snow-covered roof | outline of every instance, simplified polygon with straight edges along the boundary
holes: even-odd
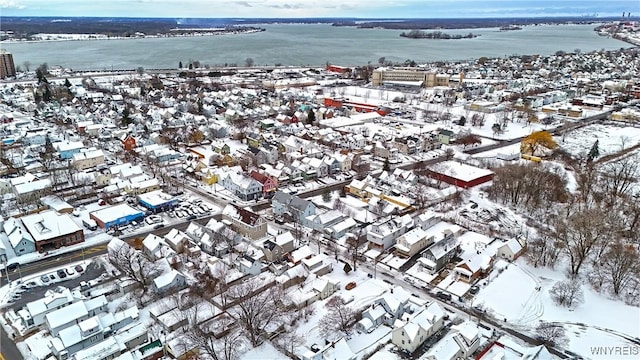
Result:
[[[446,161],[430,166],[429,169],[434,172],[454,178],[462,181],[469,182],[479,178],[494,174],[491,170],[484,169],[454,161]]]
[[[154,283],[154,284],[157,289],[162,289],[170,285],[171,285],[175,278],[183,276],[179,272],[173,269],[172,270],[159,276],[153,279]]]
[[[21,218],[24,225],[35,241],[41,241],[59,237],[65,235],[74,233],[82,230],[72,219],[68,214],[59,214],[53,210],[49,210],[34,214],[25,216]]]
[[[117,219],[129,216],[141,216],[144,214],[142,212],[129,206],[129,205],[123,203],[121,204],[115,205],[91,212],[91,215],[99,219],[104,223],[106,223],[117,220]]]

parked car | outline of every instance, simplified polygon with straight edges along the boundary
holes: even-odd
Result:
[[[477,294],[479,291],[479,287],[475,285],[470,288],[469,293],[473,295]]]
[[[441,291],[438,291],[436,295],[439,299],[450,301],[452,299],[452,295]]]
[[[159,229],[164,227],[165,225],[164,223],[160,223],[153,226],[155,227],[152,228],[156,229]]]
[[[65,271],[61,269],[56,272],[59,278],[63,279],[67,277],[67,275]]]
[[[350,290],[356,287],[356,282],[349,282],[345,287],[346,290]]]
[[[40,281],[41,280],[43,284],[46,284],[50,282],[51,280],[48,275],[43,275],[40,277]]]
[[[82,273],[84,270],[84,268],[80,265],[76,265],[74,268],[77,273]]]
[[[192,215],[188,216],[187,220],[194,220],[198,217],[195,215]]]

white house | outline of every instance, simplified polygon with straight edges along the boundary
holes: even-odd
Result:
[[[393,344],[410,353],[414,353],[421,344],[444,326],[444,320],[446,315],[444,310],[437,302],[433,302],[427,306],[410,318],[405,321],[398,321],[402,325],[395,328],[392,332],[392,340]]]

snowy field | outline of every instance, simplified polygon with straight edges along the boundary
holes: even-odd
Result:
[[[473,302],[473,306],[482,306],[497,319],[504,319],[515,327],[521,329],[532,329],[541,321],[561,323],[565,328],[569,341],[568,348],[572,351],[591,358],[597,358],[590,353],[590,346],[629,346],[634,345],[621,335],[640,338],[639,309],[614,300],[595,292],[586,285],[583,286],[585,302],[573,310],[555,305],[548,292],[556,281],[566,279],[560,271],[543,268],[533,268],[521,260],[513,264],[508,264],[505,269],[482,289]],[[498,262],[495,267],[505,266],[505,262]],[[622,356],[618,359],[627,359],[636,358]],[[622,322],[621,319],[630,319]]]
[[[556,136],[555,139],[558,143],[559,147],[565,150],[574,156],[586,155],[597,139],[599,142],[599,148],[600,156],[611,154],[636,145],[640,142],[640,128],[626,126],[622,126],[599,124],[595,124],[574,130],[563,136]]]

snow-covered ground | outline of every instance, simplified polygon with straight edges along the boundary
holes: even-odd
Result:
[[[568,152],[573,156],[586,155],[590,150],[596,140],[598,140],[600,156],[611,154],[636,145],[640,142],[640,128],[628,126],[620,126],[608,124],[594,124],[576,129],[562,136],[556,136],[555,139],[560,147]]]
[[[522,259],[509,265],[501,261],[495,267],[504,266],[504,270],[488,282],[487,286],[483,287],[473,302],[473,306],[482,306],[497,319],[505,319],[510,324],[520,329],[531,332],[540,321],[555,322],[564,325],[569,341],[568,348],[572,351],[591,358],[597,358],[590,353],[590,346],[633,346],[633,344],[618,334],[624,334],[633,338],[640,337],[640,312],[638,308],[608,298],[584,285],[584,303],[573,309],[557,306],[548,293],[555,282],[566,279],[562,272],[545,268],[533,268]],[[627,359],[636,358],[622,356],[618,359]]]
[[[258,347],[254,348],[243,354],[240,358],[242,360],[285,360],[289,358],[280,352],[276,349],[269,343],[264,343]]]

